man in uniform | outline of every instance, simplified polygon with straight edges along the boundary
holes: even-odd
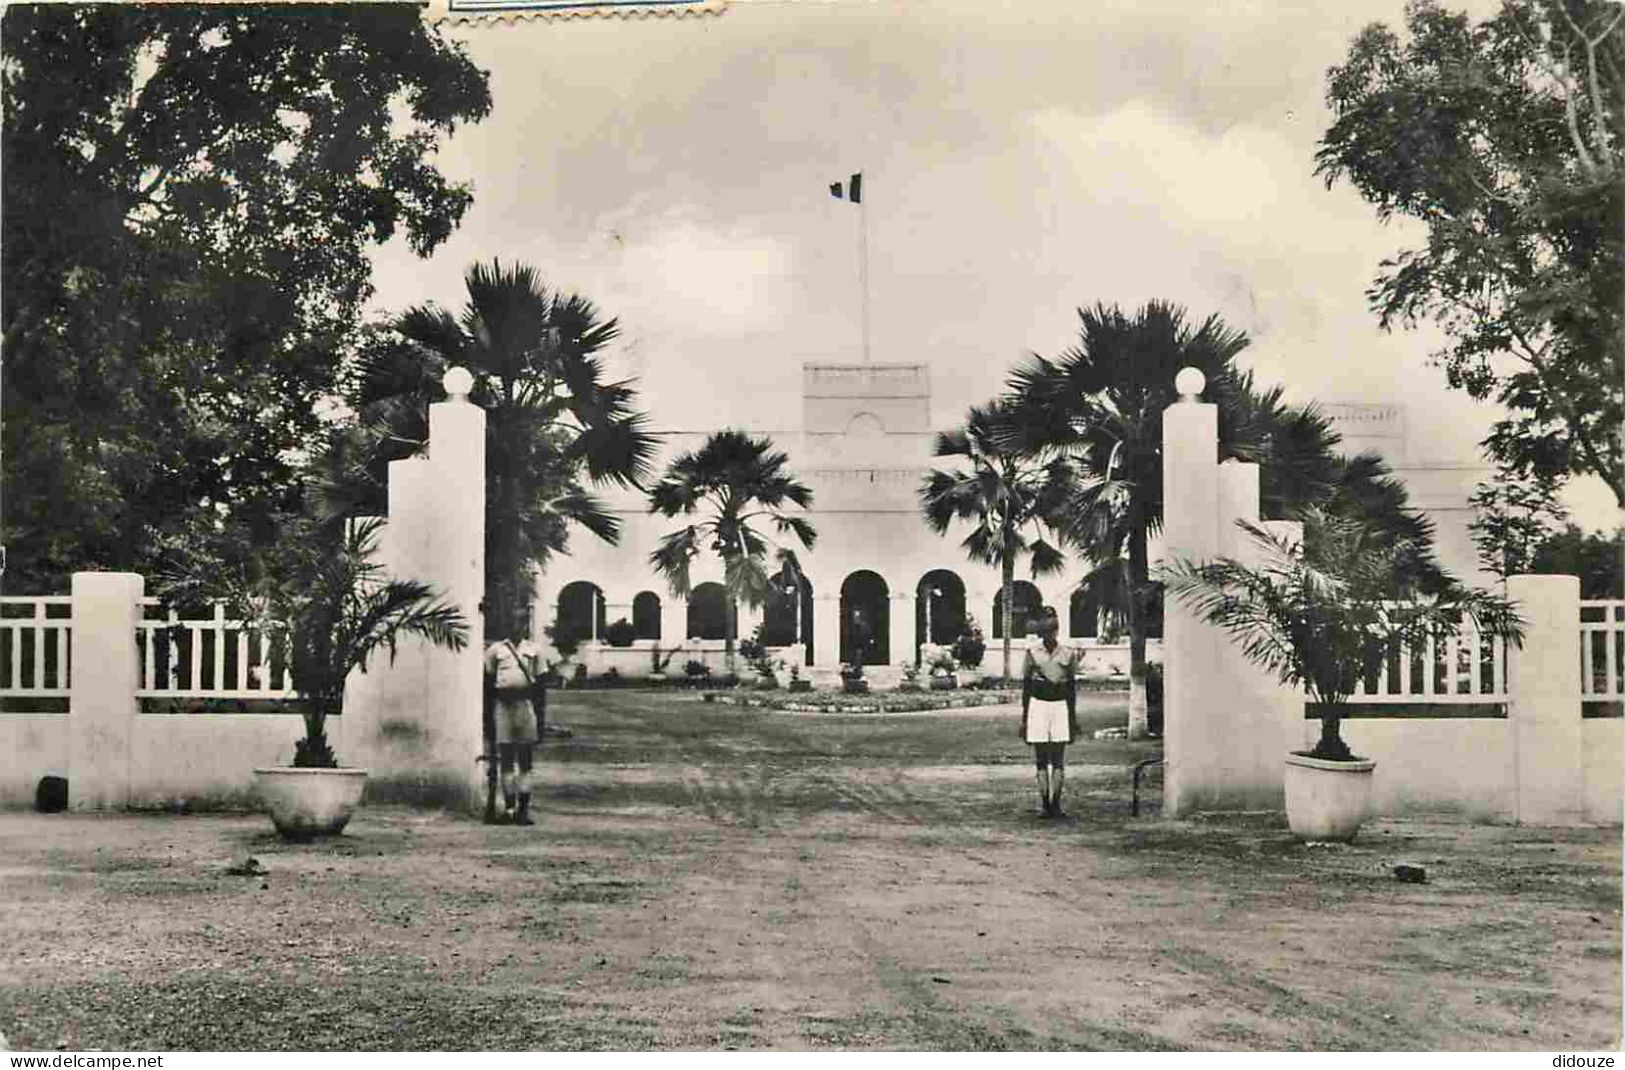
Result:
[[[1053,607],[1045,606],[1036,620],[1037,639],[1028,646],[1022,669],[1023,689],[1020,731],[1022,739],[1034,747],[1036,774],[1042,817],[1065,817],[1062,804],[1065,770],[1065,748],[1077,735],[1075,677],[1082,663],[1078,651],[1058,643],[1058,615]]]
[[[504,799],[503,819],[488,811],[486,821],[495,823],[511,818],[513,824],[527,826],[535,824],[530,814],[532,792],[531,775],[535,748],[540,739],[545,711],[545,674],[550,668],[542,650],[528,638],[528,613],[518,610],[504,626],[499,625],[484,655],[484,672]]]

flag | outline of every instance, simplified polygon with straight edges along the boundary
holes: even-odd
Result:
[[[849,181],[844,185],[840,182],[830,184],[829,188],[831,195],[837,199],[844,199],[854,203],[861,203],[862,173],[857,173],[850,176]]]

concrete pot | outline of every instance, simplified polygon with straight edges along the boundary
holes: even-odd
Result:
[[[930,676],[930,690],[952,690],[958,688],[957,674],[951,673]]]
[[[289,840],[303,840],[339,833],[349,821],[360,802],[367,773],[366,769],[336,769],[278,767],[254,769],[256,787],[260,799],[282,837]]]
[[[1294,753],[1286,756],[1285,785],[1286,808],[1290,830],[1300,839],[1311,841],[1352,841],[1371,811],[1372,777],[1376,762],[1371,760],[1331,761]]]

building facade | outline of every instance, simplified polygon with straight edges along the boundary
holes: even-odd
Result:
[[[747,638],[762,623],[769,646],[798,647],[792,656],[823,671],[847,662],[887,666],[915,660],[921,643],[950,643],[973,621],[990,647],[985,665],[996,669],[1002,624],[999,570],[968,560],[958,531],[939,537],[926,526],[918,490],[933,460],[930,369],[919,363],[807,363],[802,366],[802,427],[791,430],[746,429],[767,436],[789,456],[789,467],[815,494],[808,516],[818,533],[811,552],[794,545],[805,574],[799,597],[791,587],[759,609],[741,608],[737,635]],[[554,622],[573,636],[600,642],[611,625],[622,618],[634,627],[638,648],[720,645],[723,627],[722,562],[706,554],[693,562],[691,596],[678,599],[648,562],[660,539],[683,522],[648,513],[646,498],[634,491],[614,491],[606,498],[623,525],[620,545],[610,546],[581,532],[573,534],[570,553],[556,558],[537,582],[536,625]],[[1351,450],[1378,448],[1412,487],[1412,503],[1435,516],[1443,561],[1458,575],[1473,576],[1472,544],[1466,533],[1466,498],[1481,469],[1406,466],[1404,413],[1387,406],[1337,406],[1329,411]],[[1053,606],[1062,620],[1062,636],[1089,646],[1112,647],[1097,608],[1075,594],[1083,570],[1072,560],[1063,572],[1034,579],[1018,564],[1015,637],[1029,634],[1025,614],[1040,605]],[[705,442],[704,431],[663,432],[659,466]]]

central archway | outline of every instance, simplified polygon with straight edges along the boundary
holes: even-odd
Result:
[[[848,575],[840,589],[840,659],[844,664],[884,665],[889,663],[889,590],[883,578],[871,570],[858,570]]]
[[[770,578],[772,589],[765,602],[763,612],[763,636],[767,646],[783,647],[798,643],[803,644],[805,665],[813,665],[813,586],[804,575],[793,575],[788,568]]]
[[[965,618],[965,590],[963,582],[953,570],[935,569],[924,574],[917,585],[915,604],[915,632],[914,657],[918,662],[920,645],[930,643],[941,646],[951,644],[959,637]]]

